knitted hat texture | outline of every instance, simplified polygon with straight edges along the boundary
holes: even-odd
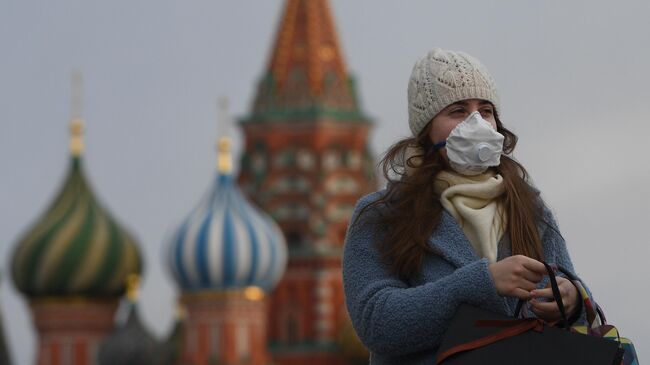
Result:
[[[408,88],[408,108],[409,126],[413,136],[417,136],[432,118],[448,105],[466,99],[481,99],[490,101],[498,112],[500,108],[499,99],[494,80],[485,67],[476,59],[465,53],[435,48],[424,57],[415,63],[410,78]]]

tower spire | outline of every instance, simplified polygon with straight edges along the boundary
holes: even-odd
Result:
[[[287,0],[282,20],[278,30],[277,36],[270,62],[269,69],[281,90],[286,84],[292,69],[299,68],[306,70],[310,92],[316,95],[321,93],[325,76],[329,73],[341,78],[346,78],[346,71],[328,1],[324,0]]]
[[[251,116],[241,122],[265,123],[290,120],[299,122],[326,118],[334,120],[368,124],[369,120],[361,111],[357,101],[354,81],[347,71],[328,0],[286,0],[282,17],[278,26],[274,44],[266,70],[258,86]]]
[[[71,108],[70,115],[71,113],[70,130],[71,135],[70,144],[70,152],[74,157],[78,157],[82,155],[84,150],[83,136],[84,128],[84,123],[82,118],[83,106],[83,82],[82,75],[79,71],[72,72],[71,81]]]

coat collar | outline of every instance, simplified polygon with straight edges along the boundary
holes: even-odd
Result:
[[[440,255],[446,260],[458,268],[480,259],[474,250],[471,244],[460,227],[457,222],[450,213],[443,209],[440,222],[438,226],[429,238],[429,245]],[[511,254],[509,246],[506,252],[501,252],[505,248],[504,245],[510,246],[510,243],[506,233],[499,244],[499,257]],[[549,224],[541,221],[538,225],[538,230],[541,238],[543,238]],[[506,238],[508,242],[503,242]]]
[[[445,210],[443,210],[439,224],[432,234],[429,239],[429,243],[432,248],[445,259],[454,265],[459,268],[479,259],[471,244],[454,218]]]

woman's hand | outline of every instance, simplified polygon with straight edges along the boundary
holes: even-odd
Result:
[[[530,300],[531,310],[536,314],[538,318],[551,322],[561,320],[561,315],[557,303],[555,302],[550,283],[546,288],[533,290],[530,295],[534,298],[545,298],[551,301],[535,299]],[[562,277],[556,276],[556,278],[567,318],[571,317],[574,313],[578,306],[578,297],[579,297],[577,289],[570,280]]]
[[[489,264],[489,270],[496,287],[498,293],[502,296],[508,296],[515,297],[526,300],[532,298],[531,291],[535,290],[538,284],[547,272],[543,263],[528,257],[520,255],[511,256],[495,263]]]

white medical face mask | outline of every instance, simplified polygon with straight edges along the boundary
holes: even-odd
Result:
[[[446,141],[440,142],[434,146],[438,148],[446,146],[448,159],[452,168],[459,173],[466,175],[477,175],[485,171],[492,166],[498,166],[503,149],[504,136],[497,132],[490,123],[482,118],[479,112],[474,112],[466,119],[455,127],[451,132]]]

